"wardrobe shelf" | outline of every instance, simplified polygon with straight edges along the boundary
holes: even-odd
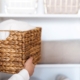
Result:
[[[0,17],[3,18],[9,17],[18,18],[80,18],[80,15],[78,14],[31,14],[33,15],[29,14],[31,15],[23,14],[0,14]]]
[[[53,68],[58,67],[80,67],[80,64],[39,64],[35,66],[38,67],[55,67]]]

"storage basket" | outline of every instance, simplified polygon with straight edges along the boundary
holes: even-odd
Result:
[[[52,14],[74,14],[78,13],[79,7],[79,0],[44,0],[45,9],[45,13]]]
[[[7,13],[11,13],[14,14],[12,13],[19,14],[30,14],[37,13],[37,0],[6,0],[5,3],[5,12]]]
[[[40,29],[39,27],[28,31],[4,31],[6,32],[10,32],[8,39],[7,37],[6,40],[0,40],[0,72],[11,73],[17,73],[22,69],[23,69],[24,64],[27,59],[32,56],[33,58],[33,63],[36,64],[39,62],[41,55],[41,27]],[[2,31],[0,31],[0,32],[4,32]]]

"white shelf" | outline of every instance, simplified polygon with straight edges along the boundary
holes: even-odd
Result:
[[[57,64],[59,65],[54,64],[50,65],[49,64],[47,65],[40,65],[35,68],[35,71],[33,75],[30,80],[57,80],[55,78],[57,77],[55,76],[62,74],[60,75],[65,75],[71,80],[80,80],[80,74],[79,76],[80,72],[80,66],[79,68],[80,65],[74,64]]]
[[[80,15],[78,14],[34,14],[30,15],[24,14],[0,14],[1,19],[2,18],[11,17],[18,18],[16,17],[20,18],[18,17],[23,18],[80,18]]]
[[[35,70],[33,76],[29,79],[32,80],[55,80],[56,76],[62,74],[60,75],[65,75],[66,76],[71,80],[80,80],[80,66],[79,68],[80,65],[76,64],[45,64],[43,65],[42,63],[41,65],[37,65],[35,68]],[[8,80],[10,76],[11,78],[11,74],[0,73],[0,76],[1,80],[5,79],[3,78],[8,78]]]
[[[55,67],[53,68],[58,67],[68,67],[66,68],[73,67],[80,67],[80,64],[40,64],[36,65],[36,68],[45,67]]]

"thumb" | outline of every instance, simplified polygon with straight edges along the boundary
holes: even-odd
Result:
[[[33,59],[33,57],[31,57],[25,62],[30,63],[32,63]]]

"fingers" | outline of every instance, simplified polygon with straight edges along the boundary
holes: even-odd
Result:
[[[30,57],[26,62],[25,64],[30,65],[34,67],[36,66],[33,64],[33,57]]]
[[[33,74],[35,66],[33,63],[33,58],[31,56],[26,62],[24,66],[24,68],[28,71],[30,76]]]
[[[33,59],[31,56],[27,61],[28,62],[32,63]]]
[[[33,57],[31,57],[25,62],[31,64],[32,63],[33,65]]]
[[[29,60],[31,63],[33,61],[33,57],[30,57]]]

